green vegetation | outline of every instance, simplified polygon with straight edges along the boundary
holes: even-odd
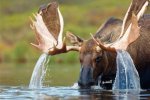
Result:
[[[11,62],[31,62],[36,61],[41,53],[41,52],[37,50],[30,45],[31,42],[35,42],[35,39],[33,31],[29,28],[30,24],[29,16],[32,16],[32,12],[33,13],[37,12],[40,5],[48,3],[51,0],[1,0],[0,7],[0,61]],[[65,24],[64,29],[64,34],[66,31],[70,31],[86,39],[90,38],[89,32],[94,34],[101,24],[106,21],[109,17],[114,16],[114,17],[123,18],[124,15],[129,5],[130,1],[131,0],[124,0],[120,1],[116,0],[65,0],[57,0],[60,4],[60,9],[63,15]],[[67,54],[62,54],[54,57],[53,62],[69,62],[73,63],[78,61],[78,58],[77,53],[69,53]]]

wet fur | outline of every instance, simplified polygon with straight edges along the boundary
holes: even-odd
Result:
[[[127,50],[131,56],[139,73],[141,82],[141,87],[144,89],[150,88],[150,77],[149,79],[150,73],[150,15],[145,15],[140,19],[139,24],[140,27],[141,25],[140,33],[140,37],[134,42],[128,46]],[[114,42],[117,37],[118,37],[121,30],[121,27],[122,21],[118,19],[110,18],[96,34],[95,37],[99,37],[104,42]],[[110,73],[114,73],[114,70],[112,71],[109,69],[114,68],[115,70],[116,66],[114,58],[115,60],[115,55],[107,51],[103,51],[107,54],[107,59],[109,63],[108,62],[108,67],[106,72],[108,72],[104,74]]]

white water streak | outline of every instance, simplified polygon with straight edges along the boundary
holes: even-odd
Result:
[[[37,89],[42,88],[45,75],[46,75],[46,71],[48,66],[47,65],[49,61],[48,59],[48,55],[46,54],[42,54],[39,58],[37,62],[33,71],[29,86],[29,88],[33,89]]]
[[[118,50],[117,53],[117,60],[116,58],[117,66],[117,71],[115,81],[113,85],[113,90],[120,89],[133,89],[140,90],[140,80],[139,75],[136,69],[132,59],[129,54],[128,52],[122,50]]]

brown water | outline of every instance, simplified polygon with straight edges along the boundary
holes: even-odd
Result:
[[[145,100],[150,99],[150,91],[148,90],[142,90],[139,92],[132,90],[127,90],[117,91],[98,89],[91,89],[83,90],[71,88],[72,85],[77,81],[80,69],[80,65],[78,64],[51,64],[48,68],[46,77],[44,83],[45,87],[41,89],[29,89],[28,87],[31,76],[33,70],[34,64],[14,64],[7,63],[3,64],[0,64],[0,100],[2,99],[9,100],[36,100]]]

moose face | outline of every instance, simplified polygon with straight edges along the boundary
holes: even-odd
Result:
[[[81,87],[90,87],[92,85],[96,84],[96,81],[95,81],[101,73],[103,71],[104,67],[104,66],[99,67],[98,65],[100,65],[100,62],[104,61],[103,55],[102,54],[102,50],[101,52],[100,48],[96,48],[97,46],[94,42],[93,40],[89,40],[89,41],[84,42],[82,46],[81,45],[80,56],[81,70],[80,75],[79,82],[78,82]],[[98,49],[100,50],[95,50]]]
[[[108,81],[110,81],[111,83],[112,86],[112,81],[109,80],[115,79],[114,78],[115,72],[116,72],[114,66],[112,66],[116,63],[110,63],[111,61],[114,62],[116,56],[115,55],[117,54],[110,52],[106,51],[100,48],[93,39],[91,39],[84,41],[80,38],[71,33],[67,33],[67,37],[70,37],[68,38],[72,43],[72,44],[80,46],[79,56],[81,67],[80,74],[79,78],[78,83],[81,88],[89,88],[94,85],[98,85],[98,81],[101,81],[101,84],[99,84],[105,88],[111,88],[111,86],[106,86],[105,86],[106,81],[108,85]],[[101,76],[101,80],[100,78]]]
[[[99,47],[98,47],[96,43],[92,39],[87,41],[86,41],[82,44],[80,52],[80,57],[81,69],[78,83],[81,88],[88,88],[92,86],[92,85],[100,85],[104,88],[106,88],[108,89],[112,87],[112,83],[115,77],[116,69],[117,68],[113,68],[115,63],[111,63],[109,62],[114,62],[116,55],[115,57],[115,53],[109,52],[103,50]],[[101,81],[100,84],[98,84],[98,81]]]

